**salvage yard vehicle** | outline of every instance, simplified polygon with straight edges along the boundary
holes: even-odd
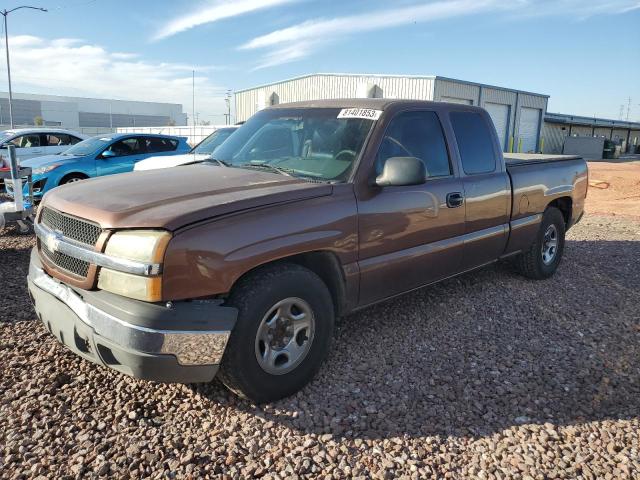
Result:
[[[89,137],[79,132],[60,128],[34,127],[32,128],[23,128],[0,131],[0,154],[5,160],[6,165],[7,153],[7,145],[14,145],[16,148],[17,157],[20,162],[34,157],[59,153]]]
[[[20,162],[34,157],[59,153],[89,137],[81,133],[70,130],[59,128],[36,127],[32,128],[24,128],[5,130],[0,133],[0,173],[9,171],[8,145],[15,145],[18,161]],[[0,177],[0,189],[3,189],[4,181]]]
[[[151,156],[163,156],[174,155],[187,152],[190,148],[187,143],[185,137],[181,137],[153,134],[109,134],[95,136],[76,144],[60,153],[55,155],[48,155],[34,158],[21,162],[21,166],[31,168],[33,173],[33,192],[34,198],[39,199],[48,191],[57,186],[84,180],[89,178],[132,171],[136,163]],[[9,195],[13,194],[13,190],[7,185],[6,190]]]
[[[35,225],[37,244],[31,255],[28,283],[38,317],[57,339],[81,357],[139,378],[167,382],[208,382],[216,375],[233,391],[258,403],[293,395],[315,376],[329,350],[336,317],[501,259],[512,258],[523,276],[544,280],[555,272],[563,255],[565,232],[582,218],[588,180],[587,164],[580,157],[521,156],[505,162],[491,119],[485,110],[471,106],[410,100],[352,99],[281,104],[258,112],[219,148],[210,162],[175,169],[169,177],[162,171],[135,172],[61,187],[45,195]]]
[[[134,171],[167,168],[183,165],[197,163],[209,159],[217,147],[221,145],[231,134],[239,128],[238,126],[229,126],[216,129],[213,133],[208,136],[186,154],[178,155],[174,155],[170,157],[150,157],[135,164]]]

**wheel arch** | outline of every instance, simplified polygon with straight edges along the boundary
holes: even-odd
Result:
[[[346,282],[344,273],[341,262],[336,254],[330,251],[321,250],[301,253],[281,258],[258,265],[245,272],[235,280],[231,288],[231,292],[245,278],[258,272],[266,267],[274,265],[290,263],[304,267],[316,274],[324,283],[327,287],[331,295],[334,305],[335,315],[338,316],[345,313],[347,303]]]
[[[547,208],[554,207],[558,209],[562,214],[564,218],[565,222],[565,227],[568,228],[570,224],[572,216],[573,202],[572,198],[569,196],[564,196],[556,199],[550,202],[547,206]]]
[[[65,183],[69,178],[74,177],[80,177],[84,179],[86,179],[91,178],[86,173],[79,171],[70,171],[72,172],[67,172],[62,176],[58,182],[58,185],[61,185]]]

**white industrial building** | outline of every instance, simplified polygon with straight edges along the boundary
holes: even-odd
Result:
[[[98,127],[114,129],[120,127],[182,125],[187,125],[187,115],[183,113],[181,104],[92,98],[14,93],[12,105],[14,122],[15,126],[34,125],[36,117],[42,118],[45,126],[59,126],[73,129],[94,128]],[[0,125],[6,125],[10,124],[9,118],[8,92],[0,92]]]
[[[547,95],[436,76],[373,75],[363,74],[312,74],[235,92],[235,108],[237,121],[244,121],[259,110],[274,104],[308,100],[346,98],[388,98],[411,99],[452,102],[480,106],[487,110],[494,122],[501,143],[505,151],[537,152],[543,147],[542,132],[542,124],[545,117],[548,99]]]

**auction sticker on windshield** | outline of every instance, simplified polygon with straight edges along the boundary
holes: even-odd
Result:
[[[337,117],[338,118],[357,118],[374,120],[378,120],[382,113],[382,110],[369,109],[361,108],[347,108],[341,110]]]

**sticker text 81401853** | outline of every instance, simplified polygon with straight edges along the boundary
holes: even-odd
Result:
[[[358,118],[363,119],[378,120],[382,113],[382,110],[369,109],[363,108],[347,108],[341,110],[337,117],[338,118]]]

